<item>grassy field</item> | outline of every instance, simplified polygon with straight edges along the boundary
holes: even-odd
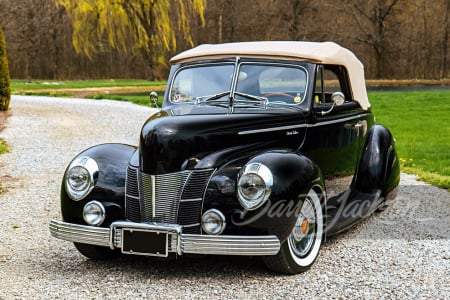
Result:
[[[5,141],[1,138],[0,139],[0,154],[3,154],[8,152],[9,150],[8,146]]]
[[[17,80],[12,80],[11,88],[13,94],[26,95],[66,97],[77,97],[93,99],[106,99],[132,102],[141,105],[150,105],[149,96],[147,94],[151,91],[157,91],[159,94],[159,105],[162,105],[162,95],[165,88],[166,82],[160,81],[132,80],[122,79],[96,80],[62,81],[36,80],[29,82]],[[143,95],[137,96],[123,95],[137,93]]]
[[[0,139],[0,155],[5,153],[9,152],[9,150],[8,146],[5,141],[1,138]],[[3,189],[0,181],[0,193],[1,193]]]
[[[38,90],[45,90],[49,89],[56,90],[88,88],[96,88],[119,87],[144,87],[161,86],[166,84],[166,82],[158,81],[137,80],[125,79],[92,80],[74,80],[66,81],[44,80],[36,80],[30,81],[15,79],[11,80],[11,88],[13,92],[23,91]]]
[[[420,179],[430,183],[450,190],[450,125],[448,121],[450,113],[450,91],[435,91],[431,92],[373,92],[368,94],[378,123],[386,126],[391,130],[397,141],[397,149],[400,159],[403,172],[418,174]],[[30,94],[74,97],[82,97],[94,99],[108,99],[131,102],[142,105],[149,105],[149,96],[127,96],[122,93],[144,93],[154,90],[159,92],[159,101],[161,105],[165,82],[151,82],[143,80],[105,80],[67,81],[63,82],[39,80],[27,83],[23,80],[12,80],[12,93],[17,94]]]
[[[435,92],[386,92],[370,93],[369,96],[377,122],[386,126],[390,129],[397,141],[397,148],[403,172],[418,174],[421,179],[434,185],[450,189],[450,125],[449,121],[450,111],[450,91],[437,91]]]
[[[85,98],[93,99],[97,99],[99,100],[104,99],[121,101],[125,101],[134,103],[139,105],[152,106],[153,106],[153,103],[150,103],[150,99],[148,95],[139,96],[119,95],[112,95],[97,94],[93,95],[89,95]],[[159,93],[158,96],[158,104],[160,108],[162,106],[163,98],[163,93]]]

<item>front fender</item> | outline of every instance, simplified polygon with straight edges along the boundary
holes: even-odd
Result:
[[[136,150],[136,147],[122,144],[102,144],[90,148],[77,155],[74,159],[83,156],[87,156],[92,158],[97,162],[99,169],[99,174],[93,190],[85,198],[80,201],[74,201],[69,198],[65,189],[64,178],[61,187],[61,209],[63,220],[69,222],[80,224],[85,224],[82,215],[82,210],[85,204],[93,199],[102,202],[106,209],[106,219],[104,224],[108,224],[113,221],[119,218],[124,218],[124,214],[125,182],[128,163],[133,154]]]
[[[228,233],[240,233],[245,232],[277,235],[281,241],[285,240],[289,235],[295,223],[305,196],[314,185],[323,187],[323,179],[318,166],[305,156],[295,152],[284,150],[272,150],[257,155],[242,163],[261,163],[267,166],[272,172],[274,181],[272,191],[268,201],[260,208],[254,211],[244,211],[237,200],[236,191],[237,174],[240,169],[234,165],[218,171],[211,179],[205,203],[204,209],[214,208],[223,209],[230,218],[227,222]]]

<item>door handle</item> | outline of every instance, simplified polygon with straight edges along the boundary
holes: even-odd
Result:
[[[361,134],[362,134],[364,137],[367,131],[367,121],[365,120],[359,121],[355,123],[348,123],[344,124],[344,128],[349,129],[355,131],[358,135]]]
[[[358,123],[348,123],[344,124],[344,127],[347,129],[358,129],[363,126],[362,122],[360,121],[356,122]]]

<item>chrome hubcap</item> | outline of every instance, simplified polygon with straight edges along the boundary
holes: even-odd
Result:
[[[317,231],[316,224],[316,217],[317,215],[313,204],[310,198],[308,197],[304,201],[302,208],[292,232],[289,238],[289,242],[292,249],[297,256],[302,257],[306,256],[311,250],[315,240]]]

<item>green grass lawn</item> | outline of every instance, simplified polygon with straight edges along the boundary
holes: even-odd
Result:
[[[147,95],[139,96],[117,95],[110,95],[96,94],[98,95],[93,95],[87,96],[87,98],[92,99],[104,99],[122,101],[132,102],[133,103],[146,106],[153,106],[153,103],[150,103],[150,97]],[[159,92],[158,99],[158,104],[160,108],[162,105],[163,99],[163,95]]]
[[[67,81],[47,80],[35,80],[28,82],[22,79],[13,79],[11,82],[11,88],[13,92],[17,90],[27,90],[52,89],[56,90],[61,89],[86,88],[118,87],[139,86],[157,86],[164,85],[167,83],[163,81],[149,81],[145,80],[125,79],[118,79],[96,80],[71,80]]]
[[[5,141],[1,138],[0,139],[0,155],[8,152],[9,150],[8,146]]]
[[[382,124],[390,129],[397,141],[397,149],[403,172],[418,174],[421,179],[434,185],[442,187],[450,190],[450,110],[450,91],[435,91],[431,92],[386,92],[368,93],[377,123]]]
[[[9,150],[8,146],[5,141],[1,138],[0,139],[0,155],[5,153],[9,152]],[[1,193],[3,189],[0,181],[0,193]]]

